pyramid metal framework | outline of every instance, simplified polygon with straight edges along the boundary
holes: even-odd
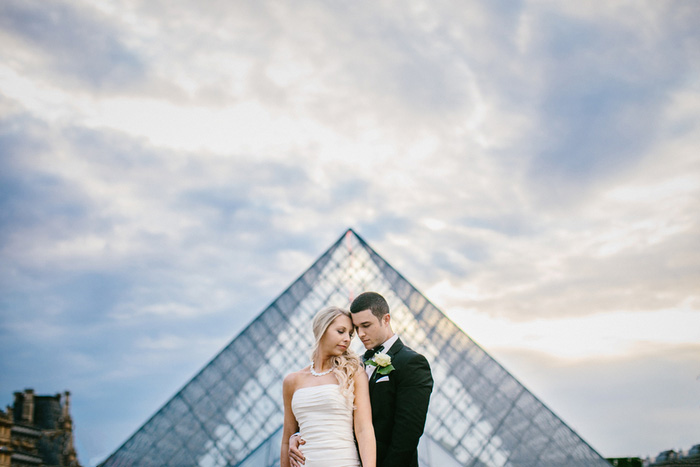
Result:
[[[393,327],[405,343],[426,356],[430,363],[435,381],[424,434],[419,445],[419,458],[421,467],[494,466],[562,466],[573,467],[610,466],[603,458],[427,299],[350,228],[305,272],[261,313],[190,381],[104,462],[103,466],[131,466],[278,467],[283,416],[282,381],[285,375],[308,364],[312,342],[311,319],[318,310],[331,304],[348,307],[352,297],[368,289],[381,293],[389,301]],[[353,345],[358,352],[362,346],[356,340]]]

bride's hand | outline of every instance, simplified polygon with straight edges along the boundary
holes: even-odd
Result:
[[[289,449],[288,451],[289,455],[290,463],[292,467],[302,467],[305,463],[305,458],[302,452],[299,448],[300,446],[305,444],[305,440],[301,438],[298,434],[295,434],[290,437],[289,444]]]

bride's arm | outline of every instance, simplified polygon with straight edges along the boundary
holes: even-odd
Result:
[[[368,379],[367,375],[362,367],[354,375],[355,408],[354,415],[354,424],[355,436],[358,443],[360,457],[363,467],[376,467],[376,444],[372,420]]]
[[[289,442],[290,436],[298,431],[298,423],[292,412],[291,406],[291,402],[295,387],[294,380],[294,374],[289,374],[284,378],[283,385],[284,417],[283,430],[280,455],[280,463],[281,467],[290,467],[289,448]]]

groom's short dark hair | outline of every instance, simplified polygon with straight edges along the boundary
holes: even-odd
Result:
[[[364,292],[355,298],[350,306],[351,313],[357,313],[368,309],[380,320],[384,315],[389,314],[389,307],[387,302],[382,295],[375,292]]]

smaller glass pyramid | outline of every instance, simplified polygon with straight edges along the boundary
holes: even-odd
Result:
[[[368,289],[382,294],[390,304],[393,328],[407,345],[425,355],[430,362],[435,382],[425,430],[418,450],[421,467],[485,466],[580,467],[610,466],[603,458],[449,319],[371,248],[366,242],[350,229],[225,348],[104,462],[103,466],[136,466],[269,467],[278,466],[283,416],[282,383],[285,374],[307,365],[312,345],[311,320],[315,312],[328,305],[348,306],[354,296]],[[361,352],[361,344],[355,341],[356,350]]]

